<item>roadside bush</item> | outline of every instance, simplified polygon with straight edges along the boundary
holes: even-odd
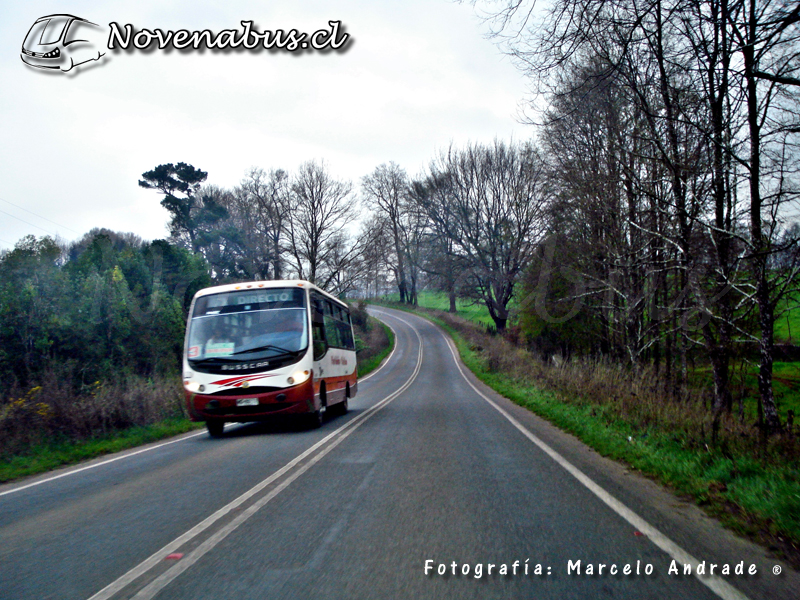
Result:
[[[780,464],[800,459],[800,436],[791,428],[766,440],[754,424],[733,414],[723,415],[716,441],[712,440],[712,415],[708,409],[708,390],[702,387],[687,387],[667,392],[665,382],[650,368],[635,368],[612,361],[595,358],[578,358],[564,359],[558,354],[547,359],[516,345],[503,336],[487,334],[483,327],[443,311],[429,311],[460,334],[484,362],[486,370],[491,373],[502,373],[519,383],[555,392],[562,403],[594,407],[594,413],[608,420],[620,420],[628,424],[635,436],[648,436],[651,431],[666,432],[684,448],[704,452],[718,451],[731,456],[760,457],[764,461]]]
[[[353,324],[359,369],[359,375],[366,373],[366,369],[370,369],[375,367],[380,355],[386,351],[391,342],[382,324],[367,314],[367,302],[360,301],[355,305],[351,305],[351,319]]]
[[[81,440],[125,429],[132,426],[146,426],[174,417],[185,416],[182,390],[179,376],[159,376],[153,379],[128,374],[116,380],[97,380],[89,384],[77,385],[75,362],[60,369],[45,372],[41,384],[25,389],[15,384],[0,400],[0,455],[7,457],[24,452],[35,445],[59,439]]]
[[[351,305],[351,319],[354,327],[358,330],[364,332],[368,330],[370,326],[369,321],[369,316],[366,309],[367,305],[364,300],[358,302],[355,306]]]

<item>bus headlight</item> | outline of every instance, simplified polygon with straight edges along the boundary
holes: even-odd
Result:
[[[310,374],[310,370],[305,370],[303,371],[297,371],[291,376],[287,378],[287,383],[290,385],[299,384],[305,382],[309,378]]]
[[[193,381],[187,381],[186,380],[185,385],[186,390],[192,393],[196,393],[200,390],[200,386],[199,382]]]

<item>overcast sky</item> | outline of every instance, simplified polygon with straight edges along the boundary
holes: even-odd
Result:
[[[525,79],[484,35],[486,29],[470,6],[445,0],[293,0],[164,2],[0,1],[0,110],[3,142],[0,146],[0,248],[11,248],[22,236],[55,234],[72,241],[95,226],[133,232],[148,240],[166,236],[168,215],[155,192],[137,187],[141,174],[164,162],[186,162],[209,172],[208,183],[233,188],[252,166],[293,170],[309,159],[325,160],[333,176],[355,183],[381,163],[395,161],[415,176],[437,152],[452,143],[489,142],[494,138],[522,140],[532,136],[531,128],[516,121],[525,92]],[[308,32],[327,27],[329,20],[340,20],[351,38],[345,53],[196,52],[110,52],[94,66],[63,74],[31,69],[20,60],[21,43],[37,17],[65,12],[107,27],[110,22],[151,29],[239,29],[241,20],[252,20],[259,30],[292,29]]]

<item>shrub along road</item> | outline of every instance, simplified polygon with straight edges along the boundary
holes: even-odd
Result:
[[[451,343],[435,326],[417,316],[376,308],[373,312],[396,330],[397,347],[384,367],[362,382],[347,416],[329,419],[320,430],[302,431],[285,424],[229,426],[222,440],[195,433],[168,444],[100,460],[94,468],[61,472],[0,487],[0,597],[25,599],[150,598],[573,598],[794,598],[800,586],[798,575],[751,544],[739,540],[694,509],[614,463],[601,458],[580,443],[483,387],[457,363]],[[683,574],[684,564],[715,566],[715,576],[730,564],[731,576],[699,577],[669,573],[673,560]],[[740,562],[746,573],[754,564],[757,575],[735,574]]]

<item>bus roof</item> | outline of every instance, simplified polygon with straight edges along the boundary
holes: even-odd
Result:
[[[288,287],[299,287],[316,291],[324,295],[349,310],[348,305],[344,302],[310,282],[303,280],[293,279],[295,280],[274,280],[242,282],[222,285],[205,288],[197,291],[194,296],[195,299],[206,295],[228,292],[241,291],[251,289],[266,289]]]

